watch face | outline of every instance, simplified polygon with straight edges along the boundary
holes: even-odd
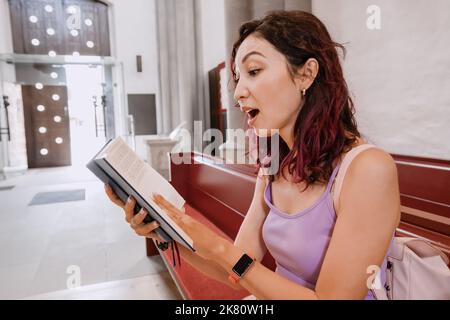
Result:
[[[246,254],[244,254],[235,265],[233,268],[233,271],[240,276],[242,276],[242,275],[253,262],[254,261],[251,257]]]

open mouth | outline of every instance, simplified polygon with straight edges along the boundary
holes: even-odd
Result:
[[[251,119],[252,119],[256,117],[258,115],[259,111],[258,109],[253,109],[249,111],[248,110],[248,114],[250,118]]]

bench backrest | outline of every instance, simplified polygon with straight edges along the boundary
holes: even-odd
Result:
[[[256,178],[256,170],[249,165],[215,164],[214,159],[197,153],[184,154],[189,163],[176,165],[171,162],[171,183],[190,205],[199,211],[231,238],[235,239],[252,199]],[[402,220],[397,230],[397,236],[411,236],[425,238],[441,249],[450,257],[450,161],[437,160],[393,155],[397,165],[398,171],[402,210]],[[262,262],[273,270],[275,266],[273,258],[268,254]]]
[[[398,171],[401,200],[402,221],[397,231],[399,235],[409,236],[413,235],[426,238],[443,251],[450,257],[450,161],[398,155],[393,154],[393,157],[396,162]]]

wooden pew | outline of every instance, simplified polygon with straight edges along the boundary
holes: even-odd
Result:
[[[208,225],[215,231],[231,240],[235,238],[252,199],[256,177],[255,169],[247,165],[215,164],[212,158],[205,157],[197,153],[190,153],[191,164],[171,165],[171,183],[186,200],[186,213],[191,215]],[[450,257],[450,161],[446,161],[393,155],[398,168],[402,210],[402,220],[396,232],[396,236],[407,236],[420,237],[428,240],[445,252]],[[172,268],[172,253],[168,250],[161,254],[181,293],[185,299],[240,299],[250,294],[244,290],[236,291],[223,284],[208,278],[193,268],[186,262],[182,261],[181,267]],[[274,271],[276,263],[268,253],[262,263]],[[147,238],[147,254],[152,255],[158,252],[152,241]]]
[[[443,251],[450,259],[450,161],[399,155],[392,154],[397,165],[401,198],[401,210],[402,212],[401,223],[397,230],[397,236],[407,236],[420,237],[424,238]]]

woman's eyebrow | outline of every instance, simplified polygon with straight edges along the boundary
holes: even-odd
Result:
[[[243,58],[241,62],[241,64],[244,64],[245,62],[248,58],[249,57],[252,55],[257,54],[255,55],[259,55],[265,58],[267,58],[261,53],[256,51],[252,51],[248,53],[243,57]]]

